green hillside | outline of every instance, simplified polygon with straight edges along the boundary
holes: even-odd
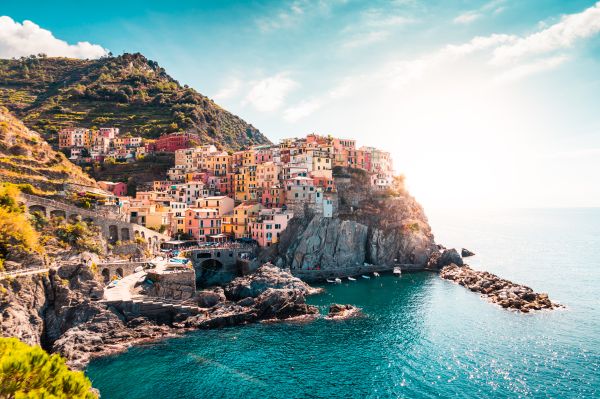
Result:
[[[117,57],[108,57],[96,60],[85,60],[61,58],[33,57],[0,61],[0,103],[8,108],[29,127],[43,134],[49,143],[55,144],[57,140],[56,131],[66,126],[99,127],[103,126],[120,127],[122,133],[128,132],[148,138],[155,138],[164,133],[186,130],[198,133],[204,143],[212,143],[223,149],[237,150],[247,145],[269,143],[268,139],[255,128],[238,117],[221,108],[210,99],[171,78],[156,62],[146,59],[142,54],[125,54]]]

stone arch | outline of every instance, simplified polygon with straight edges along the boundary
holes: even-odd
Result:
[[[122,267],[121,269],[120,267],[116,269],[116,272],[117,276],[121,278],[124,277],[124,273]]]
[[[66,212],[62,210],[58,209],[56,209],[50,211],[50,218],[61,218],[66,219]]]
[[[145,239],[145,235],[144,231],[141,231],[141,238]]]
[[[136,239],[140,237],[140,232],[137,230],[134,231],[134,236]]]
[[[104,268],[101,273],[103,277],[104,282],[106,283],[110,282],[110,272],[108,268]]]
[[[123,227],[125,228],[121,228],[121,241],[130,241],[130,232],[129,228]]]
[[[216,271],[222,268],[223,264],[218,260],[214,259],[208,259],[204,261],[203,261],[200,266],[203,270],[203,272],[210,271]]]
[[[109,225],[109,242],[114,244],[115,242],[119,240],[118,231],[118,227],[115,225]]]
[[[31,205],[33,206],[29,206],[29,213],[32,214],[35,212],[39,212],[45,216],[47,216],[47,211],[45,207],[40,205]]]

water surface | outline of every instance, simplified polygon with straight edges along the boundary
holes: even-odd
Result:
[[[368,317],[336,322],[321,320],[306,324],[266,324],[198,332],[150,346],[132,348],[125,354],[94,361],[86,371],[104,398],[297,398],[357,398],[516,397],[591,398],[600,396],[600,308],[598,292],[600,285],[600,209],[575,210],[521,210],[517,211],[430,213],[430,219],[438,241],[453,246],[464,246],[479,254],[468,261],[473,267],[485,269],[538,290],[548,292],[552,299],[567,305],[567,310],[524,315],[507,311],[483,301],[478,295],[429,273],[406,274],[399,278],[388,276],[327,286],[327,293],[309,299],[324,311],[331,302],[355,304],[363,308]]]

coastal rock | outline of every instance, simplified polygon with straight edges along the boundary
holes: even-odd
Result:
[[[513,283],[488,272],[476,271],[465,265],[461,267],[452,264],[443,268],[440,272],[440,277],[454,282],[461,285],[474,292],[478,292],[489,299],[492,303],[495,303],[504,308],[514,309],[526,313],[534,310],[551,309],[562,307],[562,305],[551,302],[546,293],[536,293],[529,287]]]
[[[128,323],[124,323],[124,317],[113,310],[104,309],[85,323],[81,324],[66,331],[59,339],[55,341],[52,347],[52,352],[58,352],[66,358],[70,367],[76,369],[82,369],[93,358],[115,354],[123,351],[132,345],[153,341],[174,335],[175,329],[165,325],[157,325],[144,318],[135,318]]]
[[[236,278],[224,287],[224,293],[227,299],[235,301],[248,297],[256,298],[269,288],[281,289],[285,288],[301,292],[305,295],[309,295],[318,292],[300,279],[293,276],[289,273],[269,263],[267,263],[258,268],[255,272],[249,275]]]
[[[464,264],[463,260],[456,249],[452,248],[453,249],[444,249],[441,255],[437,261],[437,269],[441,269],[446,266],[453,264],[459,266],[463,266]]]
[[[327,316],[324,318],[331,320],[340,320],[360,316],[361,312],[360,308],[348,304],[344,305],[336,304],[332,304],[329,308]]]
[[[212,289],[207,289],[197,292],[195,296],[196,301],[199,306],[205,308],[209,308],[214,306],[226,300],[225,294],[223,288],[219,287],[216,287]]]
[[[319,311],[317,308],[306,304],[304,294],[302,291],[291,289],[277,289],[269,288],[258,297],[254,306],[260,319],[285,319],[304,315],[315,314]]]
[[[465,248],[462,248],[461,251],[461,255],[463,258],[466,257],[474,256],[476,254]]]
[[[338,189],[337,202],[334,203],[334,216],[330,218],[319,215],[306,214],[302,217],[295,217],[282,234],[277,247],[265,251],[265,259],[272,259],[276,264],[289,266],[294,274],[308,281],[386,270],[391,270],[400,264],[411,270],[423,270],[432,253],[438,252],[431,229],[421,206],[404,190],[385,192],[372,190],[369,177],[357,170],[339,171],[334,180]]]

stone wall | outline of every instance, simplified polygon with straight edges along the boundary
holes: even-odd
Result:
[[[161,272],[149,271],[146,277],[154,283],[146,289],[146,294],[149,296],[178,300],[184,300],[192,298],[194,296],[196,289],[196,276],[195,272],[192,268],[191,270],[179,271],[171,271]]]

